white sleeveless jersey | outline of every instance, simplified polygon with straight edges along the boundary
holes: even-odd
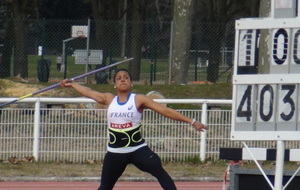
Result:
[[[141,124],[142,113],[140,113],[137,109],[135,102],[135,98],[136,94],[132,93],[130,93],[126,102],[124,102],[120,103],[118,100],[118,96],[116,96],[108,107],[107,114],[108,123],[108,127],[111,132],[110,136],[112,134],[114,139],[115,137],[114,132],[123,134],[136,129],[139,130],[139,128]],[[138,146],[133,146],[115,147],[108,145],[108,151],[118,153],[125,153],[132,152],[143,146],[146,146],[146,142],[141,144],[136,145]],[[129,144],[127,145],[129,145],[131,140],[128,140]]]

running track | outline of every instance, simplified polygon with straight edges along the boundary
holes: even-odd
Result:
[[[0,182],[0,190],[97,190],[99,183],[97,182],[22,182],[18,181],[16,182]],[[178,190],[222,190],[222,182],[175,182]],[[157,182],[117,182],[115,186],[114,190],[160,190],[162,189]]]

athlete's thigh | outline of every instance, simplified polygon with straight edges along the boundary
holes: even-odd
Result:
[[[161,163],[161,160],[158,155],[154,152],[147,146],[146,147],[142,147],[142,148],[136,151],[133,157],[132,164],[134,165],[141,170],[144,171],[151,173],[151,174],[163,170]]]
[[[125,169],[128,164],[129,160],[129,156],[127,154],[123,154],[113,153],[108,152],[105,156],[103,164],[101,179],[102,182],[112,181],[113,182],[117,181],[120,176],[121,176]]]

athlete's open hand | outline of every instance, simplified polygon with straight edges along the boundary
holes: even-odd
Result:
[[[192,125],[196,130],[201,131],[208,130],[208,127],[204,125],[200,122],[197,121],[192,124]]]

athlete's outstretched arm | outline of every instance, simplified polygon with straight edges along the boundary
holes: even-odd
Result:
[[[100,104],[107,105],[111,102],[115,95],[111,93],[104,93],[93,90],[90,88],[79,84],[79,83],[72,81],[74,82],[69,82],[68,80],[64,80],[59,84],[63,87],[71,87],[77,91],[79,93],[84,96],[88,98],[90,98],[94,100]]]
[[[162,105],[154,101],[150,98],[144,95],[140,95],[140,93],[137,97],[136,102],[137,100],[137,106],[140,108],[148,108],[164,116],[175,120],[184,122],[189,123],[197,130],[202,131],[205,129],[207,129],[207,127],[202,124],[202,123],[198,121],[194,121],[193,119],[187,117],[173,109]]]

